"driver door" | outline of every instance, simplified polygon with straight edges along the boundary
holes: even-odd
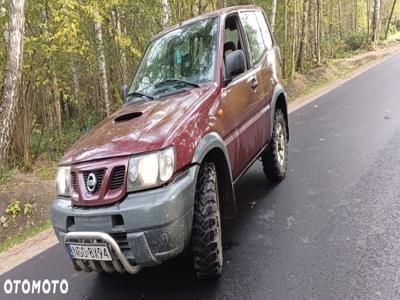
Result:
[[[251,86],[254,76],[253,72],[249,69],[247,50],[242,46],[245,45],[238,14],[233,14],[226,17],[225,23],[224,40],[224,52],[223,54],[225,66],[225,57],[230,51],[243,50],[246,57],[246,68],[245,72],[237,76],[226,86],[222,88],[219,109],[223,111],[223,117],[220,118],[221,122],[224,140],[228,150],[232,168],[232,172],[233,178],[236,178],[251,159],[251,145],[248,145],[244,137],[247,118],[249,113],[249,109],[254,92]]]

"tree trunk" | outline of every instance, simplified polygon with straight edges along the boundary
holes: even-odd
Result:
[[[168,1],[169,0],[161,0],[162,4],[163,18],[163,28],[165,29],[169,27],[170,23],[171,14],[170,7]]]
[[[182,3],[182,1],[176,3],[176,20],[177,18],[178,22],[181,22],[183,18],[182,16],[184,15],[184,3]]]
[[[52,75],[52,97],[53,101],[52,101],[54,105],[56,114],[56,125],[58,133],[61,134],[62,128],[61,106],[61,104],[58,91],[58,80],[56,72],[55,73],[53,62],[52,64],[52,60],[50,63],[50,67]]]
[[[103,96],[105,105],[105,112],[107,116],[110,114],[110,105],[108,91],[107,72],[106,67],[106,63],[103,46],[103,38],[101,24],[100,20],[100,16],[97,10],[94,10],[94,16],[95,20],[94,21],[96,37],[98,45],[98,57],[100,76],[100,83]]]
[[[57,134],[61,134],[62,127],[61,110],[61,106],[58,95],[58,80],[53,59],[51,54],[48,63],[49,73],[51,76],[51,89],[52,107],[54,107],[55,115],[56,119],[51,124],[52,128],[57,128]],[[44,25],[44,29],[45,33],[46,43],[49,48],[51,47],[50,33],[48,28],[49,16],[49,9],[46,2],[45,10],[43,12],[43,17],[45,22]]]
[[[370,33],[370,0],[366,0],[366,7],[367,11],[366,9],[367,15],[367,33],[369,37]]]
[[[117,51],[120,74],[121,79],[123,84],[127,84],[128,83],[128,79],[127,64],[126,55],[124,49],[120,45],[119,39],[121,38],[122,34],[121,24],[119,15],[116,7],[112,10],[112,14],[114,21],[114,28],[116,33],[115,37],[115,41],[117,46]]]
[[[287,55],[288,37],[288,0],[285,0],[284,6],[285,4],[284,11],[284,36],[283,55],[283,71],[284,77],[286,77],[287,61]]]
[[[77,106],[80,107],[80,88],[79,75],[78,71],[76,67],[76,63],[74,59],[73,59],[71,64],[72,74],[73,84],[75,101],[77,102]]]
[[[10,18],[8,27],[9,33],[9,44],[7,58],[7,63],[4,80],[4,98],[0,108],[0,168],[2,168],[6,160],[6,156],[10,143],[12,133],[15,125],[14,121],[18,103],[19,89],[21,78],[21,74],[23,58],[24,19],[24,0],[10,0]]]
[[[372,41],[374,45],[375,45],[379,38],[380,30],[380,26],[381,6],[381,0],[374,0],[373,23],[372,21]]]
[[[296,44],[297,30],[297,13],[298,15],[297,8],[297,0],[294,0],[294,7],[293,26],[293,32],[292,51],[292,61],[291,74],[295,73],[296,55],[296,50],[297,42]]]
[[[192,2],[190,5],[190,16],[192,19],[195,15],[194,10],[194,5]]]
[[[342,4],[341,0],[339,0],[338,7],[339,30],[340,38],[343,39],[342,21]],[[333,8],[331,8],[331,18],[330,22],[332,27],[332,33],[333,31]],[[332,0],[331,1],[331,5],[333,5],[332,2],[333,4]]]
[[[358,0],[354,0],[355,9],[354,12],[355,12],[354,19],[354,31],[357,32],[358,28]]]
[[[315,48],[316,62],[317,66],[321,66],[321,50],[322,30],[322,1],[320,0],[316,0],[316,4],[315,29]]]
[[[34,71],[34,63],[36,55],[36,50],[34,50],[30,58],[31,64],[29,69],[28,76],[29,77],[26,81],[26,86],[23,93],[21,89],[19,100],[20,99],[19,109],[18,113],[20,117],[18,123],[16,127],[19,127],[20,132],[18,138],[14,140],[14,145],[15,143],[19,144],[19,150],[15,153],[18,157],[22,157],[25,166],[30,166],[31,162],[30,155],[30,142],[32,117],[33,113],[32,111],[32,107],[35,102],[37,93],[36,94],[37,86],[35,85],[36,79],[36,75]],[[21,82],[23,83],[25,81],[21,76]],[[21,83],[21,88],[23,85]]]
[[[272,31],[274,31],[276,16],[277,4],[277,0],[272,0],[271,17],[270,23]]]
[[[205,13],[207,4],[205,0],[199,0],[199,9],[198,7],[199,15],[200,15]]]
[[[21,117],[20,121],[21,131],[20,139],[21,147],[21,152],[22,156],[25,166],[30,166],[30,134],[31,130],[32,110],[32,102],[34,102],[35,92],[30,93],[31,87],[31,79],[27,83],[24,95],[21,95],[21,100],[23,101],[22,106],[20,104],[21,112]],[[32,98],[29,97],[30,94]]]
[[[329,35],[330,53],[330,58],[333,58],[334,54],[332,53],[334,52],[333,49],[333,0],[330,0],[329,17]],[[339,28],[339,30],[341,30],[341,26],[340,19],[341,21],[340,14],[341,16],[340,11],[341,4],[340,0],[339,0],[338,9]],[[341,31],[340,34],[341,36]]]
[[[308,31],[308,27],[309,7],[309,0],[303,0],[303,13],[302,26],[300,44],[299,51],[299,55],[297,63],[297,69],[299,70],[303,70],[304,68],[304,64],[306,59],[307,53],[307,49]]]
[[[388,37],[389,29],[390,29],[390,25],[393,15],[396,4],[396,1],[398,0],[394,0],[393,3],[391,11],[388,22],[387,27],[385,34],[385,39],[389,38]]]

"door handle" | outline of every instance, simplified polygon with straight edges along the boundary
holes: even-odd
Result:
[[[258,83],[256,79],[252,79],[251,84],[251,88],[254,90],[258,87]]]

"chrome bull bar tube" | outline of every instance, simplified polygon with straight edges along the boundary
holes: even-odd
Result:
[[[109,234],[101,232],[70,232],[65,235],[64,242],[64,246],[68,241],[72,242],[78,240],[102,240],[110,246],[112,250],[111,254],[113,259],[111,266],[106,262],[100,261],[100,263],[89,260],[87,260],[87,265],[84,260],[75,259],[73,263],[80,267],[84,271],[89,272],[92,270],[99,271],[100,267],[107,272],[112,272],[114,268],[117,272],[121,273],[125,271],[131,274],[135,274],[139,272],[141,268],[139,265],[133,265],[129,263],[129,262],[119,247],[117,243]]]

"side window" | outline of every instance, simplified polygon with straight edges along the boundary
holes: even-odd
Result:
[[[263,12],[261,11],[256,11],[256,14],[259,25],[261,29],[261,33],[262,33],[265,45],[268,50],[272,48],[273,46],[273,41],[272,39],[270,30],[267,24],[266,18]]]
[[[242,45],[243,44],[242,40],[243,35],[241,33],[239,29],[239,18],[237,14],[235,14],[227,17],[225,21],[224,36],[224,47],[223,52],[224,62],[228,54],[232,52],[237,50],[241,50],[244,52]],[[245,71],[247,70],[246,57],[245,58]],[[228,76],[226,75],[224,70],[225,79]],[[224,66],[225,68],[225,63]]]
[[[256,17],[255,12],[244,12],[240,14],[240,19],[241,21],[248,40],[250,51],[252,58],[251,60],[254,65],[258,64],[261,60],[262,57],[266,50],[266,47],[263,41],[263,37]]]
[[[234,18],[230,16],[227,20],[224,33],[224,57],[230,52],[238,49],[239,39],[239,35]]]

